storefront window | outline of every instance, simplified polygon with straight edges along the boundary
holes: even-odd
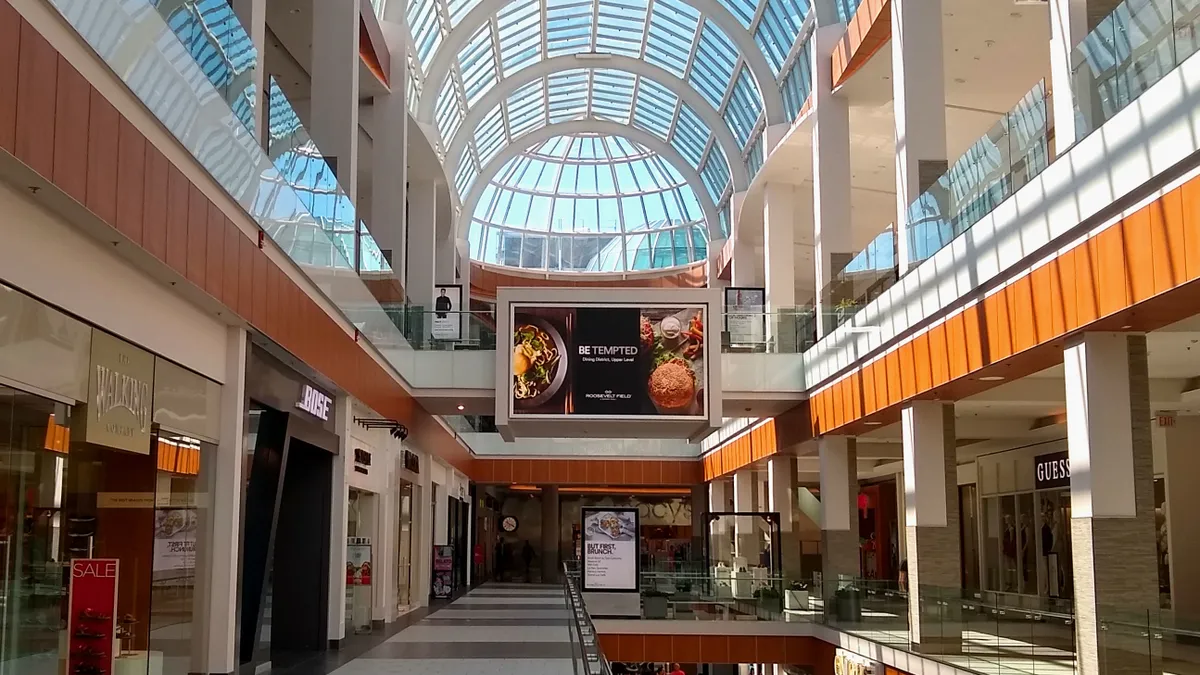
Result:
[[[203,457],[211,456],[215,447],[190,438],[161,433],[155,429],[144,455],[71,441],[70,407],[7,387],[0,387],[0,551],[5,572],[2,579],[4,635],[0,647],[0,661],[8,672],[37,675],[62,673],[69,648],[78,650],[76,635],[61,641],[69,618],[69,560],[80,558],[109,558],[118,560],[116,624],[129,633],[116,657],[120,672],[182,674],[191,672],[190,647],[200,515],[200,472]],[[108,635],[106,621],[87,627],[91,633]]]

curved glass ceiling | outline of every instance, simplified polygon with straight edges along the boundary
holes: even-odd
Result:
[[[520,136],[565,119],[601,119],[636,125],[670,144],[702,175],[714,203],[723,203],[734,189],[745,189],[747,170],[762,164],[750,157],[766,125],[790,121],[793,106],[783,100],[808,95],[789,81],[801,51],[795,47],[812,0],[504,0],[486,3],[476,0],[408,0],[406,15],[422,77],[420,116],[438,127],[441,151],[452,165],[459,196],[464,201],[477,176],[506,145],[520,145]],[[594,66],[582,60],[544,65],[557,57],[595,55]],[[700,119],[719,120],[729,133],[718,133]],[[635,59],[664,74],[652,81]],[[626,59],[619,67],[604,64],[605,59]],[[535,77],[521,75],[523,70],[539,67]],[[716,161],[712,146],[718,145],[722,161]],[[488,109],[485,115],[474,109],[482,104]]]
[[[514,144],[522,135],[551,124],[588,117],[636,127],[655,136],[676,150],[683,159],[697,169],[714,204],[719,203],[725,195],[730,176],[729,161],[710,128],[695,110],[668,88],[652,80],[623,71],[603,69],[577,69],[556,73],[521,86],[483,115],[468,145],[464,145],[454,166],[456,188],[461,196],[467,194],[480,170],[485,167],[507,146]]]
[[[668,269],[689,265],[707,259],[707,228],[698,198],[678,171],[656,153],[636,143],[614,136],[582,134],[556,137],[535,145],[507,162],[486,185],[472,217],[468,236],[471,258],[489,264],[545,271],[620,273]]]

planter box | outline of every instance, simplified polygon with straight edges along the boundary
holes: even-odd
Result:
[[[644,618],[649,619],[667,619],[669,603],[667,597],[653,596],[643,596],[643,610]]]
[[[769,620],[776,617],[782,613],[783,609],[783,598],[779,597],[761,597],[754,600],[759,610],[758,613],[762,618]]]
[[[785,592],[785,607],[787,610],[800,611],[809,609],[809,591],[789,590]]]

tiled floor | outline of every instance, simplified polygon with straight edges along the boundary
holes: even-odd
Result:
[[[383,643],[334,671],[335,675],[566,675],[572,672],[570,638],[567,625],[567,609],[561,587],[535,586],[520,584],[487,584],[465,595],[398,633]]]

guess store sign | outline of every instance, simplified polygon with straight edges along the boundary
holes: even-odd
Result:
[[[1034,460],[1035,468],[1035,490],[1069,487],[1070,483],[1070,468],[1069,455],[1067,451],[1036,456]]]
[[[67,673],[111,673],[114,666],[114,636],[116,632],[116,614],[119,568],[119,561],[115,559],[76,559],[71,561],[71,575],[69,591],[67,632],[69,647]]]

